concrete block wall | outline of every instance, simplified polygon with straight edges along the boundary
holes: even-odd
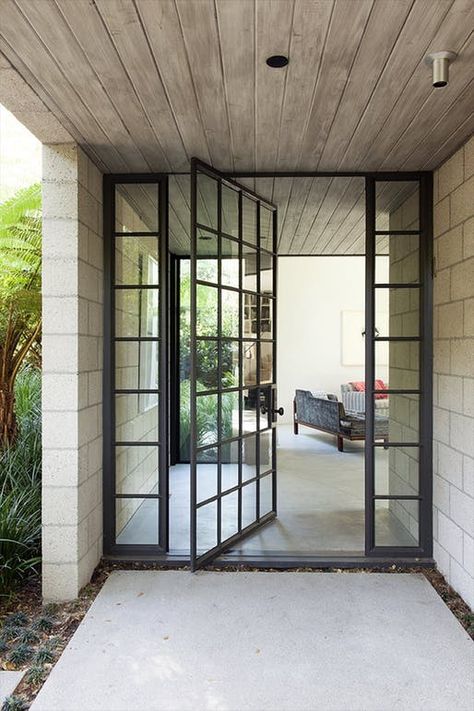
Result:
[[[72,599],[88,581],[102,554],[102,296],[103,287],[102,174],[76,144],[59,145],[44,145],[43,150],[43,591],[46,600]]]
[[[434,172],[434,228],[436,271],[434,283],[434,557],[441,572],[470,605],[474,607],[474,137]]]

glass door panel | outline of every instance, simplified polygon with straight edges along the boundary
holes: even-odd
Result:
[[[191,182],[192,226],[191,275],[191,340],[192,356],[191,379],[191,560],[193,570],[208,561],[249,533],[276,516],[276,468],[274,418],[273,414],[275,394],[274,343],[276,212],[274,206],[193,158]],[[215,377],[206,391],[199,376],[202,359],[215,364]],[[207,473],[202,469],[206,454],[212,451],[215,460]],[[213,481],[207,485],[202,479],[208,475]],[[203,499],[203,491],[210,495]]]
[[[167,244],[163,205],[166,200],[166,181],[155,178],[149,180],[125,182],[110,176],[107,180],[104,192],[111,218],[106,226],[106,267],[110,288],[106,294],[107,314],[104,337],[110,345],[104,374],[107,396],[104,400],[104,449],[108,454],[104,459],[104,479],[111,490],[108,495],[113,505],[106,509],[105,532],[105,547],[108,552],[118,553],[139,547],[151,554],[167,551],[167,468],[166,355],[164,351],[166,340],[166,316],[160,295],[166,293],[167,267],[166,260]]]
[[[366,252],[367,287],[366,340],[366,382],[375,384],[366,406],[366,555],[399,555],[410,556],[431,555],[431,250],[431,185],[429,175],[416,180],[380,180],[366,178],[367,247]]]

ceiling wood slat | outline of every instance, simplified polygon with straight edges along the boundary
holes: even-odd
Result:
[[[203,0],[197,3],[186,0],[176,0],[183,36],[196,94],[198,98],[199,108],[208,142],[212,164],[218,169],[228,169],[233,167],[230,130],[226,106],[223,75],[220,57],[217,27],[213,1]]]
[[[276,0],[269,0],[265,2],[256,2],[256,49],[255,53],[256,111],[255,127],[256,137],[256,165],[261,166],[260,170],[275,170],[278,153],[278,138],[280,134],[280,125],[282,109],[285,98],[285,92],[288,69],[271,69],[266,64],[266,59],[273,55],[288,55],[290,51],[290,42],[295,0],[287,0],[283,3]]]
[[[453,51],[461,54],[451,68],[449,85],[440,90],[433,90],[430,80],[430,71],[423,62],[419,63],[400,95],[393,109],[380,132],[371,144],[364,162],[369,168],[375,170],[382,169],[387,165],[402,166],[409,153],[408,145],[412,143],[416,145],[433,127],[433,117],[440,117],[463,91],[465,86],[472,80],[474,61],[474,37],[467,40],[474,24],[474,5],[472,0],[456,0],[432,41],[427,48],[427,52],[436,50],[436,48],[448,46]],[[409,132],[410,140],[406,140]]]
[[[342,171],[350,166],[358,168],[362,165],[364,158],[370,150],[375,137],[379,132],[393,109],[398,97],[415,69],[422,61],[430,42],[449,10],[450,3],[445,0],[417,0],[400,34],[388,61],[365,109],[337,168]],[[429,71],[425,81],[430,82]],[[322,162],[319,169],[324,169]]]
[[[218,28],[224,75],[227,106],[230,127],[234,170],[255,170],[255,96],[254,63],[255,51],[254,0],[239,0],[239,2],[218,3],[216,7]],[[237,26],[240,32],[235,32]]]
[[[146,164],[149,170],[155,165],[163,165],[165,161],[165,156],[158,139],[147,120],[142,107],[135,93],[134,87],[118,56],[110,37],[98,12],[94,9],[84,14],[83,7],[75,0],[60,0],[58,10],[63,16],[76,40],[94,71],[97,77],[101,82],[107,95],[115,107],[121,119],[125,124],[130,126],[130,135],[134,137],[138,146],[146,146]],[[92,44],[90,40],[91,35],[97,40]]]
[[[313,95],[321,65],[321,61],[333,6],[332,0],[315,0],[311,2],[299,1],[295,5],[291,38],[290,62],[287,68],[286,90],[284,95],[279,133],[278,147],[277,170],[285,171],[295,169],[295,156],[299,155],[302,138],[305,133],[313,99]],[[270,72],[279,70],[266,69],[266,73]],[[261,62],[265,57],[259,57]]]
[[[343,92],[345,88],[373,4],[371,0],[359,0],[351,4],[350,21],[348,21],[348,4],[343,0],[336,0],[323,56],[313,103],[301,149],[301,158],[299,164],[300,170],[315,170],[320,158]]]
[[[339,106],[321,155],[320,163],[328,168],[336,168],[340,161],[360,117],[368,102],[403,25],[407,19],[413,0],[384,0],[375,4],[371,13],[363,36]],[[360,90],[363,85],[364,91]]]
[[[188,166],[189,157],[186,155],[181,136],[170,108],[161,78],[158,73],[141,24],[134,5],[126,0],[115,0],[111,2],[104,0],[95,0],[95,4],[109,32],[117,52],[128,72],[144,110],[144,120],[149,121],[164,152],[168,169],[180,171]],[[153,170],[159,170],[158,166],[153,165]]]
[[[136,0],[137,8],[156,64],[159,68],[166,95],[180,132],[188,156],[199,155],[205,162],[210,162],[211,158],[192,78],[191,70],[188,63],[178,15],[174,0]]]

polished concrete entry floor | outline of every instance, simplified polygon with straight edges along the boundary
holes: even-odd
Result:
[[[467,634],[424,577],[412,574],[322,573],[244,573],[165,571],[118,571],[110,576],[31,707],[37,711],[260,711],[473,711],[473,645]]]
[[[279,425],[277,429],[278,453],[278,518],[234,547],[232,551],[243,555],[302,554],[322,555],[340,552],[346,555],[363,555],[365,530],[364,487],[364,442],[344,442],[344,453],[337,452],[336,437],[301,427],[299,435],[294,435],[291,425]],[[170,553],[189,554],[190,491],[189,465],[180,464],[170,468]],[[388,509],[379,511],[377,522],[377,542],[381,545],[416,545],[416,541],[394,515]],[[156,516],[144,503],[121,533],[118,542],[139,543],[151,540],[157,525]],[[200,549],[212,548],[216,543],[215,508],[205,506],[198,523]],[[224,522],[228,521],[229,537],[233,532],[231,521],[236,521],[236,510],[223,506],[222,517]],[[388,453],[379,447],[376,451],[378,472],[383,470]],[[201,464],[200,477],[208,471],[210,482],[215,480],[215,466]],[[223,477],[235,475],[235,467],[223,465]],[[255,511],[255,502],[249,500],[247,508]],[[203,499],[213,494],[210,484],[209,491],[203,493]]]

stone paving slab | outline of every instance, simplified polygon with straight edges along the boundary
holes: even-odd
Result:
[[[24,675],[25,671],[5,671],[1,670],[0,673],[0,707],[8,696],[12,695]]]
[[[472,711],[474,702],[473,673],[474,647],[468,635],[423,576],[413,574],[252,572],[116,571],[110,576],[32,706],[33,711],[290,711]]]

